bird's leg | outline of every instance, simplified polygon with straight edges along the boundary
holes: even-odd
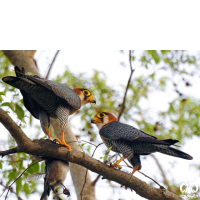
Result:
[[[125,159],[125,157],[120,158],[122,159],[116,161],[114,164],[110,162],[110,166],[113,167],[117,167],[119,170],[123,167],[119,166],[119,163]]]
[[[140,169],[140,165],[136,165],[133,169],[133,172],[132,170],[131,175],[133,175],[136,171]],[[127,191],[127,189],[129,187],[124,186]],[[123,185],[120,186],[123,187]],[[131,190],[132,192],[132,189]]]
[[[140,169],[140,165],[138,165],[134,167],[132,173],[131,171],[131,175],[133,175],[135,171],[139,170]]]
[[[50,140],[51,140],[51,137],[49,128],[46,126],[44,126],[45,132]]]
[[[58,137],[56,140],[58,142],[62,145],[68,148],[68,151],[71,151],[71,146],[66,143],[65,140],[64,136],[64,132],[61,127],[61,135],[62,133],[61,141]]]

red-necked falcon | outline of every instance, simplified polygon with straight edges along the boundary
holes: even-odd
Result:
[[[67,124],[68,116],[72,114],[79,109],[84,105],[88,103],[97,103],[94,97],[88,89],[82,88],[78,88],[72,89],[65,85],[55,81],[47,80],[36,75],[30,76],[32,75],[25,75],[25,71],[23,67],[20,71],[19,67],[15,66],[16,77],[10,76],[3,77],[2,81],[14,87],[19,89],[23,97],[23,101],[25,106],[34,117],[40,120],[41,125],[42,129],[47,136],[51,138],[49,129],[50,125],[50,117],[59,119],[62,136],[62,139],[56,139],[60,144],[67,147],[71,152],[71,146],[65,143],[64,134],[64,130]]]
[[[140,155],[148,155],[155,152],[159,152],[164,154],[189,160],[193,159],[191,156],[181,151],[171,147],[170,146],[178,142],[178,140],[174,140],[170,139],[161,140],[155,137],[133,127],[129,125],[122,123],[118,122],[117,118],[113,114],[106,112],[100,112],[93,117],[91,121],[92,123],[96,124],[99,130],[99,133],[104,143],[108,148],[113,147],[110,149],[115,152],[123,154],[123,158],[117,161],[113,165],[111,162],[111,166],[121,168],[118,164],[123,160],[127,158],[130,163],[132,164],[133,168],[132,175],[136,171],[141,169]]]

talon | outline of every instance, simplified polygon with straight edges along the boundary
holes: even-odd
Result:
[[[123,167],[119,166],[119,162],[117,160],[114,164],[110,162],[110,167],[116,168],[115,167],[119,169],[120,171],[122,168]]]
[[[62,145],[68,148],[68,151],[72,151],[71,148],[71,146],[66,143],[65,140],[64,136],[64,132],[61,128],[61,132],[62,136],[61,141],[58,137],[56,140],[58,142]]]
[[[58,137],[56,140],[58,142],[63,146],[67,147],[68,149],[68,151],[72,151],[70,144],[69,146],[65,141],[61,141]]]
[[[122,185],[120,186],[121,188],[124,187],[126,191],[128,188],[127,186]],[[131,191],[133,190],[131,189],[130,189]]]

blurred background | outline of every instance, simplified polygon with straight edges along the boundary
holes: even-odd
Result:
[[[156,50],[143,51],[131,51],[131,56],[132,68],[135,69],[128,87],[124,111],[120,119],[121,122],[131,125],[161,139],[165,139],[170,138],[179,140],[179,149],[193,156],[192,161],[171,157],[163,154],[157,153],[147,156],[142,156],[142,172],[156,180],[157,182],[178,195],[182,195],[180,189],[180,185],[184,183],[191,186],[200,188],[200,161],[199,153],[200,149],[200,99],[200,51]],[[105,111],[114,113],[117,117],[121,109],[124,96],[131,71],[129,59],[130,55],[128,50],[120,51],[43,51],[39,50],[34,54],[34,59],[39,70],[43,77],[50,71],[48,79],[64,83],[72,88],[79,87],[84,87],[89,89],[94,95],[97,101],[96,105],[86,105],[73,115],[69,119],[73,133],[75,134],[80,146],[85,153],[92,155],[95,147],[83,141],[88,141],[96,145],[102,142],[96,126],[90,123],[92,116],[99,111]],[[42,138],[46,138],[40,127],[40,122],[31,116],[24,106],[22,101],[22,97],[19,91],[1,81],[0,88],[0,100],[1,108],[9,112],[9,114],[15,121],[31,139]],[[12,189],[7,199],[12,200],[19,198],[32,200],[39,198],[43,190],[43,179],[33,182],[26,181],[29,174],[44,171],[44,163],[40,163],[33,166],[24,173],[22,177],[17,180]],[[0,164],[0,194],[31,163],[30,156],[22,153],[1,157]],[[140,200],[144,199],[135,193],[120,187],[120,185],[112,181],[104,180],[100,178],[95,186],[96,200]],[[15,142],[6,129],[0,123],[0,147],[2,151],[15,146]],[[2,51],[0,51],[0,78],[9,75],[14,75],[14,66],[11,64]],[[105,158],[105,153],[106,149],[105,145],[100,145],[96,151],[93,157],[103,162],[106,159],[113,162],[119,158],[114,152],[110,152]],[[76,194],[69,172],[64,184],[70,191],[71,195],[68,199],[72,200],[76,199]],[[159,187],[154,182],[138,172],[133,175],[157,188]],[[124,164],[122,169],[130,174],[131,170]],[[91,172],[90,172],[93,181],[99,175]],[[200,199],[200,189],[198,189],[197,195]],[[61,194],[64,200],[68,198]],[[48,70],[52,64],[51,71]]]

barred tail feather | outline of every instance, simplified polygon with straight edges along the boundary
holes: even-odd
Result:
[[[3,76],[2,81],[12,86],[21,90],[29,91],[30,90],[31,92],[32,87],[33,89],[35,85],[36,87],[36,84],[29,80],[24,78],[19,77],[7,76],[5,77],[4,78]]]
[[[181,151],[171,147],[167,147],[169,148],[159,148],[158,152],[172,156],[181,158],[189,160],[192,160],[193,158],[193,157]]]

